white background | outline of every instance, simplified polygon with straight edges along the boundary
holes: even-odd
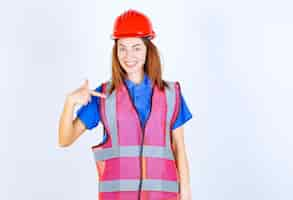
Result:
[[[110,38],[115,17],[127,9],[134,8],[146,13],[152,20],[157,36],[154,42],[160,50],[164,67],[164,78],[171,81],[178,80],[181,84],[183,94],[189,107],[193,114],[193,119],[185,124],[185,140],[190,165],[193,199],[208,200],[293,200],[292,188],[293,184],[293,128],[292,123],[293,103],[293,58],[293,18],[291,1],[278,0],[212,1],[170,1],[124,1],[110,0],[106,1],[56,0],[0,1],[0,50],[1,128],[0,151],[1,155],[0,186],[0,199],[17,200],[69,200],[97,199],[97,174],[90,146],[97,144],[100,127],[84,134],[69,148],[58,148],[58,121],[63,108],[65,95],[80,86],[85,78],[89,79],[91,88],[96,88],[101,82],[110,79],[110,61],[113,42]]]

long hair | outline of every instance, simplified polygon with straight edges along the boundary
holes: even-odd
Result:
[[[168,87],[167,83],[162,78],[162,74],[161,63],[157,47],[148,39],[146,38],[142,38],[143,41],[147,48],[146,59],[144,66],[144,71],[148,76],[153,84],[157,86],[160,90],[164,90],[164,87]],[[127,78],[127,74],[123,68],[122,68],[118,59],[117,50],[117,40],[116,38],[112,51],[112,80],[110,89],[110,93],[111,93],[122,84],[123,84],[123,80]]]

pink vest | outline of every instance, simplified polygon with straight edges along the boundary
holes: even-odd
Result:
[[[92,147],[98,172],[99,190],[99,200],[179,200],[179,177],[173,152],[174,148],[172,145],[171,128],[177,116],[179,109],[179,99],[180,88],[178,82],[168,82],[169,88],[165,88],[165,91],[160,91],[157,86],[153,87],[151,106],[151,112],[144,128],[141,125],[139,117],[126,86],[123,84],[109,95],[109,89],[110,85],[109,82],[102,85],[102,91],[107,94],[107,99],[101,98],[100,109],[101,117],[101,121],[104,127],[104,131],[108,134],[108,138],[106,142]]]

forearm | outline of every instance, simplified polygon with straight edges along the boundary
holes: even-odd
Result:
[[[73,118],[74,104],[72,103],[67,99],[66,98],[62,114],[61,115],[59,125],[59,145],[62,146],[66,146],[71,143],[73,136]]]
[[[190,192],[190,176],[188,160],[186,152],[184,145],[180,146],[177,146],[175,149],[175,156],[178,173],[179,177],[180,187],[180,193],[185,193]]]

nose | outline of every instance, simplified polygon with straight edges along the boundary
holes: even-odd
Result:
[[[131,50],[126,50],[125,57],[126,59],[134,57],[133,56],[133,51]]]

